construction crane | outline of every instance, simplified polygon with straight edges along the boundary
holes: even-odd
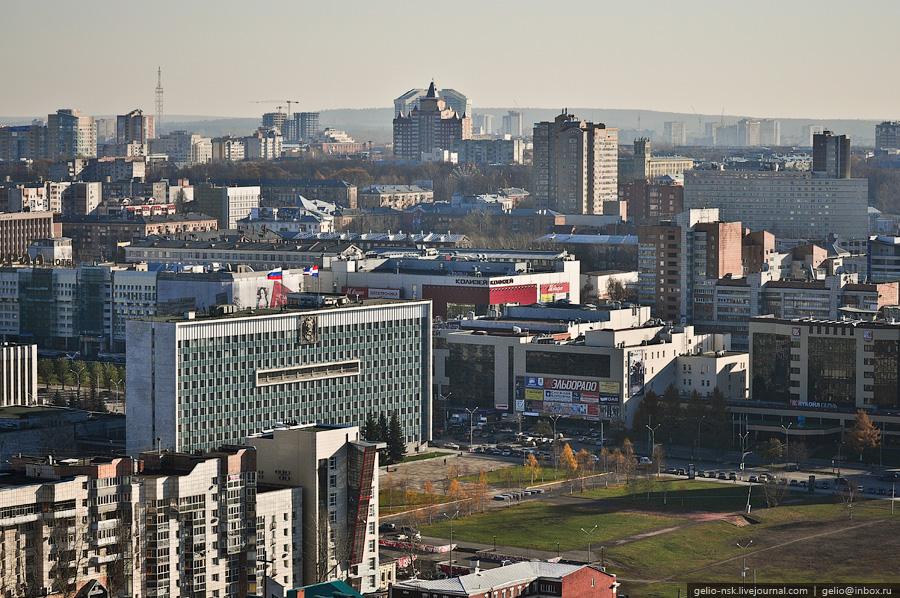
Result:
[[[699,137],[703,135],[702,121],[701,117],[697,112],[693,106],[691,106],[692,110],[697,117],[698,119],[698,129],[697,136]]]
[[[265,100],[261,101],[251,101],[251,103],[272,103],[287,104],[287,119],[290,119],[291,113],[291,104],[299,103],[299,101],[293,100]],[[284,106],[277,106],[276,108],[280,111]]]

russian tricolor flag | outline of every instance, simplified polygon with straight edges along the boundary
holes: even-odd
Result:
[[[267,278],[271,280],[282,280],[282,268],[276,268],[268,273]]]

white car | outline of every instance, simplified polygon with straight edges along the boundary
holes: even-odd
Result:
[[[447,443],[444,445],[444,449],[445,448],[453,450],[457,450],[460,448],[458,444],[454,443]]]

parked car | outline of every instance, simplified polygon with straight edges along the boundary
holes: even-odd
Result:
[[[445,444],[444,447],[453,450],[459,450],[459,445],[455,443],[451,442]]]
[[[643,457],[638,457],[638,464],[647,466],[652,465],[652,462],[650,458],[645,456]]]
[[[396,529],[396,524],[392,523],[381,523],[379,526],[379,530],[384,532],[388,531],[392,531]]]
[[[669,467],[667,471],[668,474],[676,474],[678,470],[674,467]]]
[[[728,478],[726,473],[724,472],[720,472],[718,475],[718,479],[723,480],[727,480]]]
[[[757,483],[758,481],[758,480],[757,476],[753,475],[751,475],[748,480],[751,483]]]
[[[438,442],[433,440],[429,440],[426,446],[439,448],[441,446]]]
[[[679,468],[677,471],[677,475],[681,475],[682,476],[687,475],[687,471],[683,468]]]
[[[737,474],[734,472],[730,472],[728,475],[728,479],[731,480],[737,480]]]
[[[880,488],[877,490],[877,494],[880,495],[886,495],[886,489],[884,488]]]
[[[789,485],[792,486],[799,486],[799,484],[798,480],[794,479],[791,479]]]

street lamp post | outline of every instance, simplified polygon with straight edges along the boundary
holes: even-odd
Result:
[[[648,430],[648,443],[649,441],[648,457],[653,458],[653,452],[655,448],[655,432],[661,424],[651,427],[648,423],[646,426]],[[660,465],[657,459],[657,472],[659,478],[660,470],[659,472]],[[650,416],[648,416],[648,422],[650,421]]]
[[[597,529],[598,525],[596,525],[589,531],[581,527],[581,531],[588,535],[588,555],[587,564],[590,565],[591,559],[591,533]]]
[[[472,447],[473,443],[473,427],[474,419],[473,421],[474,414],[478,411],[479,407],[476,407],[472,410],[466,408],[465,411],[469,414],[470,424],[470,441],[469,446]]]
[[[451,517],[445,513],[441,514],[450,521],[450,548],[449,553],[450,557],[449,564],[449,576],[453,578],[453,519],[459,515],[458,509]]]
[[[701,453],[701,425],[703,420],[707,417],[705,416],[700,417],[698,421],[697,445],[697,460],[700,461],[702,460]]]
[[[268,598],[267,590],[268,570],[268,565],[275,563],[278,559],[267,559],[267,552],[264,548],[263,553],[263,559],[256,558],[264,564],[263,571],[263,598]],[[288,553],[284,553],[281,558],[286,558],[287,554]]]
[[[737,543],[737,546],[742,549],[742,569],[741,574],[742,584],[746,583],[745,582],[747,568],[746,570],[746,549],[751,545],[753,541],[749,540],[746,545],[743,546],[739,543]]]
[[[554,451],[554,469],[556,470],[558,467],[558,459],[559,459],[556,426],[557,420],[563,416],[558,414],[556,415],[551,415],[549,416],[553,423],[553,439],[552,444]]]
[[[836,443],[838,447],[837,470],[837,477],[840,478],[841,476],[841,450],[844,443],[845,442],[841,441]]]
[[[794,422],[790,422],[787,427],[781,424],[781,428],[785,431],[785,464],[787,465],[788,460],[789,438],[789,431],[793,423]]]
[[[444,420],[444,424],[443,428],[445,434],[447,430],[448,414],[448,404],[447,399],[453,394],[450,392],[446,394],[439,393],[439,399],[443,402]]]

